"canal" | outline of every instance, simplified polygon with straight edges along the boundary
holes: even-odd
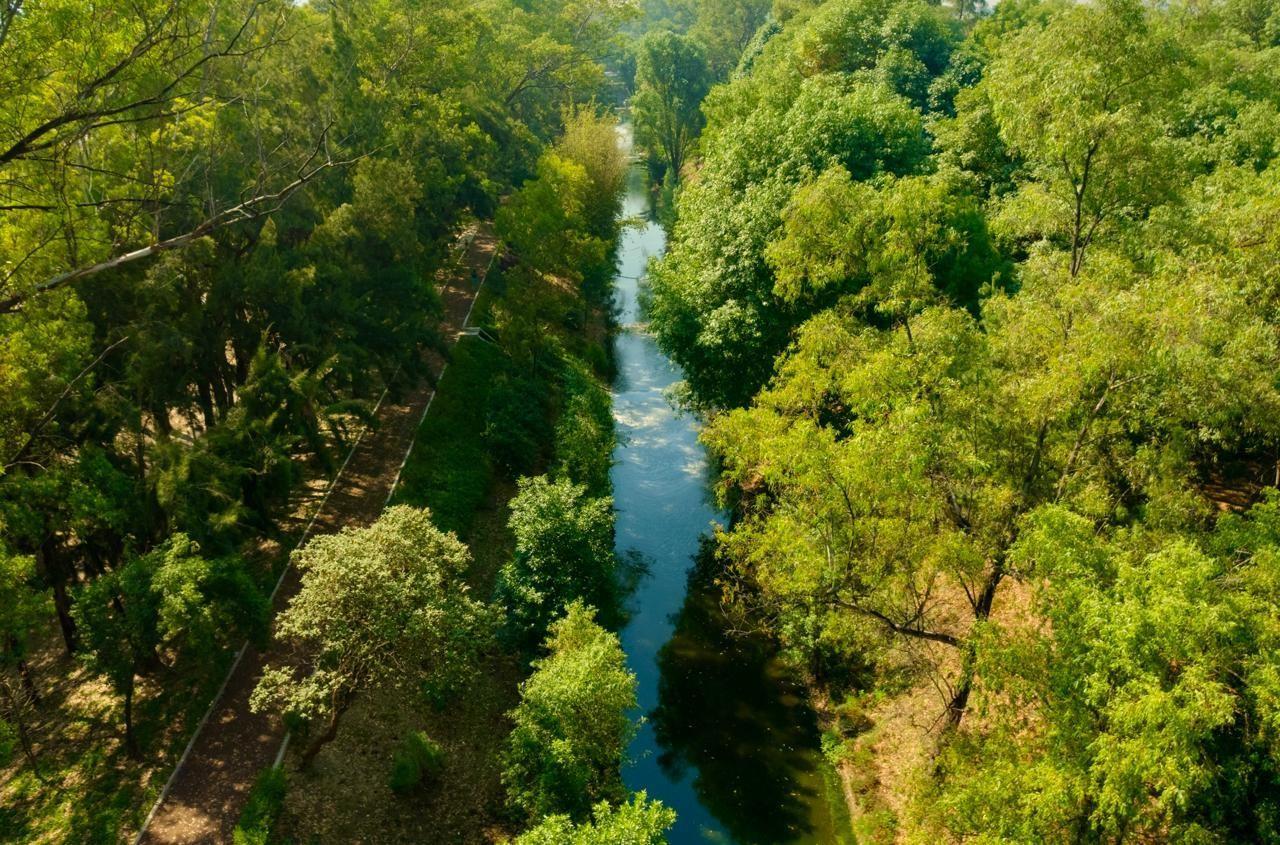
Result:
[[[731,843],[738,845],[843,845],[853,839],[834,810],[843,802],[826,800],[839,789],[819,753],[817,729],[802,688],[777,660],[767,640],[729,634],[712,581],[714,574],[700,551],[714,524],[724,522],[709,496],[710,466],[698,438],[698,420],[673,409],[665,392],[682,377],[644,329],[639,294],[648,260],[662,254],[667,236],[655,218],[642,166],[631,170],[623,212],[629,223],[621,238],[615,287],[622,327],[614,342],[618,372],[613,401],[620,438],[613,473],[619,554],[638,565],[643,573],[628,601],[628,618],[620,638],[638,682],[639,713],[645,721],[632,746],[623,779],[630,790],[644,790],[678,812],[678,822],[668,838],[672,845]],[[619,140],[630,151],[630,135],[623,126]]]

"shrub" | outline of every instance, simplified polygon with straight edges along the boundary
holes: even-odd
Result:
[[[443,749],[422,731],[417,731],[406,736],[394,754],[389,782],[391,789],[400,794],[407,793],[427,780],[435,780],[443,771],[445,755]]]
[[[500,571],[497,592],[500,601],[509,611],[510,624],[517,635],[536,639],[569,602],[579,598],[611,609],[615,603],[616,559],[614,551],[614,518],[611,498],[589,498],[585,488],[564,479],[553,482],[541,477],[519,481],[519,493],[511,502],[510,526],[516,541],[516,554]]]
[[[249,794],[245,807],[233,832],[233,845],[268,845],[272,840],[274,829],[282,811],[287,790],[287,778],[283,769],[272,767],[261,772]]]
[[[464,338],[454,349],[450,366],[439,384],[431,408],[418,433],[394,500],[398,504],[429,508],[442,529],[463,533],[470,525],[474,513],[484,499],[491,480],[490,458],[478,430],[476,409],[486,407],[490,391],[505,367],[505,359],[496,347],[477,340]]]
[[[490,392],[486,412],[485,440],[495,463],[503,470],[507,477],[513,478],[532,470],[543,452],[544,445],[551,439],[548,400],[549,386],[540,379],[511,375],[500,378]]]
[[[675,822],[676,814],[657,800],[649,800],[644,792],[633,794],[630,801],[614,807],[603,801],[594,808],[591,821],[576,826],[568,816],[560,815],[546,817],[534,828],[515,840],[515,845],[664,845],[667,841],[665,833]]]
[[[503,760],[503,779],[511,808],[531,820],[562,813],[575,823],[589,819],[593,807],[601,801],[619,801],[625,797],[620,768],[636,726],[626,714],[636,705],[636,679],[627,668],[618,637],[596,624],[593,610],[576,601],[552,627],[546,646],[549,655],[533,663],[535,672],[521,687],[521,702],[510,715],[515,724]]]
[[[610,474],[613,450],[616,443],[611,398],[605,387],[579,362],[569,359],[563,376],[564,390],[563,408],[555,430],[556,473],[584,486],[593,497],[607,495],[611,488]]]

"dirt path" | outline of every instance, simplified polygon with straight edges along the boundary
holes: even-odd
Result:
[[[248,793],[260,771],[274,763],[286,731],[278,718],[250,713],[248,700],[271,655],[248,646],[232,669],[225,686],[149,819],[136,841],[141,845],[180,845],[229,842]],[[308,536],[336,532],[347,526],[365,526],[375,521],[385,507],[421,419],[433,395],[433,388],[424,382],[398,401],[384,401],[378,409],[376,427],[358,443],[313,521]],[[474,279],[483,277],[493,258],[497,244],[490,228],[483,224],[472,239],[464,239],[464,259],[439,282],[445,310],[444,325],[449,345],[456,341],[471,310],[477,289]],[[291,566],[284,574],[273,600],[276,613],[285,608],[300,586],[298,574]],[[439,375],[444,361],[433,362],[434,375]]]

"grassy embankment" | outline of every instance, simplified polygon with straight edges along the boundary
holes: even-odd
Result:
[[[601,296],[586,298],[572,286],[550,277],[510,283],[496,268],[478,301],[471,324],[487,327],[489,339],[465,336],[457,345],[419,432],[394,502],[429,508],[439,526],[458,533],[474,554],[468,583],[477,596],[491,597],[498,571],[515,549],[507,524],[517,476],[556,471],[566,463],[591,463],[607,472],[613,443],[612,421],[605,381],[609,375],[609,312]],[[470,686],[437,709],[418,697],[375,692],[361,697],[345,717],[338,738],[318,756],[310,772],[289,771],[290,786],[276,840],[303,843],[321,841],[477,843],[502,841],[514,832],[504,815],[498,756],[510,729],[506,714],[517,702],[518,685],[527,670],[524,657],[514,649],[498,648],[487,657]],[[421,730],[444,749],[443,770],[427,784],[406,794],[396,794],[389,781],[392,760],[404,737]]]

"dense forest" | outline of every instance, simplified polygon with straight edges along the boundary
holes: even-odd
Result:
[[[518,845],[684,845],[663,787],[629,775],[645,713],[646,672],[625,647],[633,589],[651,573],[620,546],[614,476],[627,442],[613,408],[621,333],[650,335],[682,376],[667,400],[697,421],[723,515],[689,577],[719,633],[763,643],[817,721],[812,763],[833,775],[840,832],[726,825],[739,845],[917,842],[1280,842],[1280,4],[1273,0],[938,3],[908,0],[0,0],[0,841],[112,843],[512,842]],[[641,283],[644,322],[622,327],[614,284],[636,192],[670,238]],[[708,771],[692,777],[706,805]]]
[[[753,45],[730,81],[709,93],[697,164],[686,167],[670,254],[652,269],[652,329],[688,377],[684,400],[710,420],[704,437],[723,467],[717,491],[736,519],[717,541],[726,598],[780,640],[831,710],[824,750],[846,773],[859,841],[1270,842],[1280,835],[1280,763],[1277,722],[1280,405],[1277,285],[1280,280],[1280,8],[1273,3],[1001,2],[989,13],[891,0],[834,0],[802,9]]]

